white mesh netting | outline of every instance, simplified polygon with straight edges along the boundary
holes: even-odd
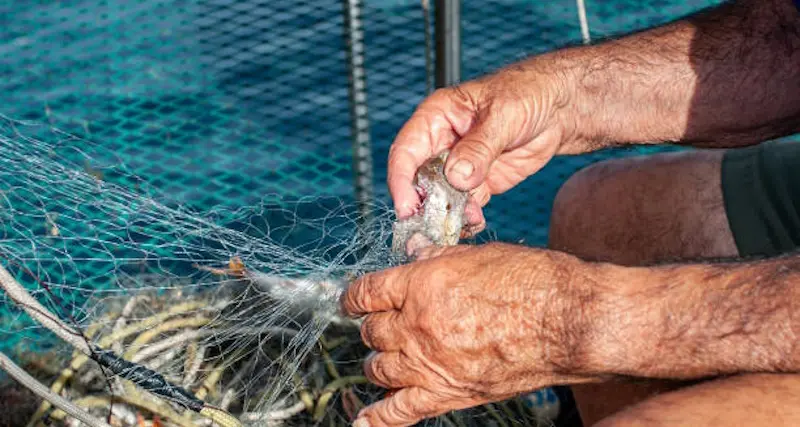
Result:
[[[228,412],[244,425],[349,425],[358,409],[381,397],[384,391],[366,382],[360,368],[368,350],[361,344],[357,323],[338,317],[338,297],[350,278],[393,265],[390,249],[392,215],[389,207],[375,204],[370,222],[358,218],[355,207],[331,197],[289,201],[267,196],[257,207],[199,213],[161,202],[159,193],[126,170],[124,163],[89,142],[47,127],[2,118],[0,125],[0,262],[37,300],[69,326],[82,332],[97,350],[106,350],[163,376],[170,384],[183,388],[207,404]],[[2,301],[3,351],[52,390],[114,425],[214,425],[209,417],[113,373],[63,343],[33,320],[4,292]],[[543,419],[522,398],[441,417],[428,423],[452,425],[534,425]],[[37,402],[30,413],[20,411],[28,425],[69,424],[77,421],[45,402]]]

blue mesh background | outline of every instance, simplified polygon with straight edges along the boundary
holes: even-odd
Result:
[[[121,157],[132,171],[166,193],[172,201],[205,210],[215,206],[244,207],[272,194],[290,198],[319,195],[352,198],[351,153],[342,3],[335,0],[280,2],[269,0],[187,0],[87,1],[58,1],[0,2],[0,112],[10,117],[44,121],[94,141]],[[419,2],[408,0],[368,0],[363,7],[369,108],[374,149],[376,196],[389,203],[385,183],[386,158],[392,138],[425,94],[423,15]],[[577,42],[580,36],[575,5],[572,0],[545,1],[463,1],[463,78],[472,78],[530,54]],[[571,158],[559,158],[517,189],[492,201],[486,215],[497,238],[541,245],[545,243],[550,203],[558,187],[574,170],[599,159],[639,151],[619,150]],[[587,3],[593,35],[609,36],[661,23],[712,4],[705,0],[616,1]]]

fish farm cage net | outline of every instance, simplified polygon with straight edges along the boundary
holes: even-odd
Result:
[[[12,2],[0,0],[0,154],[0,192],[5,203],[0,222],[2,263],[58,316],[87,327],[112,310],[123,311],[120,301],[155,290],[148,298],[183,298],[206,285],[193,284],[199,259],[234,273],[249,267],[284,274],[358,273],[380,265],[381,249],[352,249],[353,238],[364,219],[365,202],[383,216],[392,206],[385,183],[387,153],[396,133],[431,89],[435,1],[425,8],[419,0],[309,1],[241,0],[89,0]],[[582,41],[576,1],[472,0],[461,2],[461,81],[477,77],[524,57]],[[545,246],[551,203],[560,185],[576,170],[602,159],[656,151],[664,148],[631,148],[556,159],[515,189],[494,199],[486,209],[490,239]],[[588,23],[592,38],[608,37],[663,23],[713,4],[706,0],[586,1]],[[71,352],[57,349],[60,341],[44,333],[6,296],[0,305],[0,347],[20,362],[44,369],[51,352],[70,360]],[[377,244],[388,232],[380,227],[359,238]],[[354,41],[361,46],[362,62],[347,54]],[[485,411],[475,417],[497,423],[498,412]],[[363,97],[353,97],[353,75],[363,86]],[[322,329],[302,328],[314,342]],[[291,350],[299,357],[312,350],[308,345]],[[140,318],[152,318],[158,305],[154,303]],[[538,404],[552,400],[552,394],[538,394]],[[353,260],[372,250],[370,262]],[[312,414],[297,425],[321,420]],[[267,236],[270,244],[251,244]],[[158,286],[140,282],[157,279]]]
[[[125,161],[129,168],[179,203],[205,210],[217,206],[250,206],[266,194],[300,197],[319,195],[353,198],[350,104],[343,4],[341,0],[283,1],[186,0],[84,1],[55,1],[1,2],[0,84],[3,114],[14,119],[36,120],[96,142]],[[358,2],[363,33],[366,94],[376,199],[389,200],[385,184],[387,151],[397,131],[426,94],[425,25],[423,9],[418,0],[375,0]],[[489,1],[464,1],[461,7],[462,80],[477,77],[523,57],[581,41],[575,1]],[[577,169],[599,159],[621,154],[616,151],[595,155],[558,159],[519,188],[492,201],[485,215],[498,238],[540,245],[546,241],[549,205],[559,185]],[[605,37],[662,23],[712,4],[705,0],[619,0],[587,3],[586,8],[593,37]]]

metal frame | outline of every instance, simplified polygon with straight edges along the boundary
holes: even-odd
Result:
[[[436,0],[435,5],[435,50],[436,54],[435,79],[436,88],[446,87],[459,83],[461,78],[461,33],[460,29],[461,13],[461,0]]]
[[[366,87],[366,74],[364,64],[365,48],[361,17],[361,0],[343,0],[344,34],[347,56],[351,121],[353,166],[355,197],[363,224],[369,222],[372,216],[371,207],[374,198],[373,165]],[[435,55],[434,84],[438,88],[459,84],[461,77],[461,33],[460,29],[461,11],[461,0],[436,0],[434,24],[435,30]],[[428,4],[426,0],[423,4],[427,25]]]
[[[373,165],[366,88],[366,75],[364,65],[364,36],[361,19],[361,0],[343,0],[344,16],[344,32],[347,55],[352,141],[353,166],[355,197],[363,225],[371,218],[371,207],[374,196],[373,171]]]

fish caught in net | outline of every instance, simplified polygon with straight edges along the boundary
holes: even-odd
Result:
[[[51,394],[66,400],[100,425],[130,426],[349,425],[361,408],[381,398],[386,391],[368,382],[361,369],[369,350],[361,343],[357,322],[338,315],[338,298],[352,278],[406,261],[396,251],[421,222],[395,224],[390,207],[376,203],[368,220],[360,217],[355,206],[336,198],[314,197],[294,201],[268,196],[258,205],[234,210],[219,209],[200,213],[171,202],[129,171],[118,158],[89,142],[49,127],[2,118],[0,125],[0,258],[2,283],[0,365],[11,374],[17,366]],[[523,397],[442,416],[425,422],[434,425],[535,425],[550,422]],[[41,399],[16,415],[28,426],[81,424],[51,399]],[[442,243],[459,231],[464,199],[458,199],[438,215],[440,232],[426,230],[428,241]],[[443,187],[430,186],[432,174],[417,183],[435,199]],[[434,215],[434,202],[426,214]]]

